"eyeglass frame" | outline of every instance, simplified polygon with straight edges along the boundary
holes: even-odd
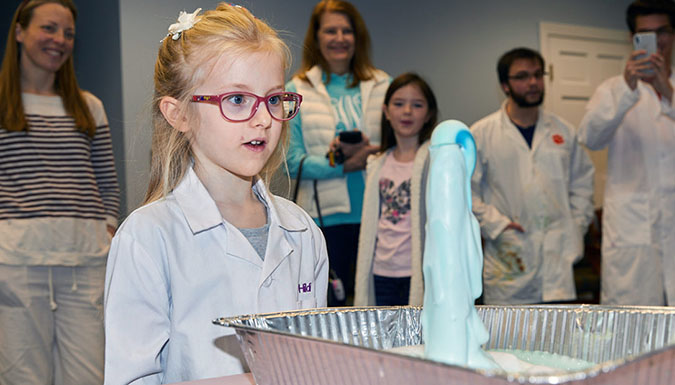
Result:
[[[533,73],[521,73],[514,75],[509,75],[507,79],[521,82],[525,82],[530,80],[531,78],[535,78],[535,80],[542,80],[548,73],[545,71],[537,71]]]
[[[298,114],[302,100],[302,95],[294,92],[283,91],[270,94],[262,97],[250,92],[240,91],[233,91],[215,95],[193,95],[191,102],[198,102],[218,105],[222,116],[226,120],[233,123],[239,123],[251,120],[257,112],[260,104],[264,102],[266,108],[272,119],[279,121],[288,121],[294,118]],[[255,105],[251,110],[250,116],[244,119],[238,120],[228,118],[223,111],[222,104],[222,100],[227,97],[233,95],[245,95],[255,97],[256,100]],[[273,115],[267,102],[271,97],[288,94],[293,95],[297,97],[297,107],[292,116],[282,119],[277,118]]]

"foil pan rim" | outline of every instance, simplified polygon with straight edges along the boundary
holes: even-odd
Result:
[[[231,327],[237,331],[242,330],[258,333],[268,333],[280,335],[287,337],[314,341],[318,343],[332,344],[399,357],[403,356],[407,359],[421,362],[426,365],[432,365],[450,368],[479,374],[488,377],[498,378],[511,382],[539,384],[564,383],[578,381],[608,373],[621,366],[635,362],[645,360],[664,351],[672,349],[675,343],[635,356],[631,356],[598,363],[585,370],[557,374],[535,375],[523,375],[499,371],[489,371],[444,363],[423,358],[402,355],[397,353],[332,340],[313,336],[300,334],[269,328],[263,328],[242,324],[248,320],[277,318],[316,314],[343,313],[382,310],[413,309],[422,310],[420,306],[387,306],[383,307],[365,306],[320,308],[288,311],[240,315],[229,317],[222,317],[212,320],[213,324],[225,327]],[[552,305],[476,305],[480,309],[527,309],[573,311],[577,313],[603,311],[625,311],[645,313],[675,313],[675,307],[643,306],[623,306],[550,304]]]

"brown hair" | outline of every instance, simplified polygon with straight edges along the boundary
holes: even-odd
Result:
[[[541,66],[542,70],[545,68],[545,63],[544,59],[540,53],[532,49],[524,47],[519,47],[508,51],[502,55],[499,59],[496,67],[500,84],[508,84],[509,78],[509,72],[511,67],[515,61],[523,59],[535,61]]]
[[[661,14],[665,15],[669,18],[670,28],[675,27],[675,3],[671,0],[637,0],[630,4],[626,11],[626,21],[631,33],[635,35],[636,29],[636,21],[638,16],[644,16],[656,14]]]
[[[75,21],[77,17],[77,11],[74,4],[71,0],[28,0],[22,2],[17,9],[11,21],[2,66],[0,70],[0,127],[12,131],[20,131],[29,129],[25,116],[21,93],[20,57],[19,44],[16,40],[16,28],[18,24],[23,30],[28,28],[32,18],[34,9],[44,4],[53,3],[61,5],[70,10]],[[71,54],[56,74],[54,88],[61,98],[66,112],[75,119],[75,124],[81,132],[87,133],[91,137],[95,136],[96,124],[79,87],[75,74],[72,55]]]
[[[418,144],[421,144],[430,138],[438,118],[438,107],[436,98],[431,88],[425,80],[415,73],[408,72],[400,75],[393,80],[386,92],[384,101],[384,105],[388,106],[393,94],[399,89],[411,84],[416,85],[425,97],[427,103],[429,120],[425,122],[420,131],[418,137]],[[383,152],[392,147],[396,146],[396,139],[393,128],[390,122],[383,111],[381,121],[381,140],[380,151]]]
[[[279,55],[286,70],[290,62],[290,51],[275,31],[264,22],[256,18],[246,8],[220,3],[215,10],[211,10],[198,17],[197,21],[192,28],[182,32],[177,40],[167,37],[162,41],[155,66],[154,82],[155,86],[152,107],[153,130],[150,180],[144,203],[148,203],[162,198],[175,188],[191,165],[192,155],[189,136],[171,126],[160,110],[160,101],[165,96],[170,96],[179,101],[182,111],[190,115],[192,111],[190,100],[196,89],[200,86],[220,55],[226,52],[232,56],[264,51]],[[269,181],[274,172],[284,161],[288,144],[288,135],[287,122],[284,122],[279,142],[270,158],[259,174],[265,181]]]
[[[295,75],[307,82],[306,72],[316,65],[320,66],[327,75],[326,83],[330,82],[330,67],[321,53],[317,36],[320,26],[321,18],[324,13],[331,12],[341,13],[348,18],[354,31],[355,45],[354,55],[350,63],[350,71],[352,75],[352,82],[349,87],[355,87],[362,81],[372,79],[374,67],[371,60],[371,42],[369,33],[362,17],[358,11],[351,3],[341,0],[323,0],[316,5],[311,15],[304,42],[301,67]]]

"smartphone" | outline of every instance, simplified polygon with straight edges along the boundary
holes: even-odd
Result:
[[[361,131],[343,131],[339,133],[339,138],[340,142],[353,144],[358,143],[359,143],[363,140],[362,133]]]
[[[640,55],[635,58],[640,59],[646,57],[648,57],[654,53],[656,53],[657,46],[656,33],[654,32],[646,32],[642,33],[636,33],[633,37],[633,42],[634,50],[645,50],[647,54]],[[654,71],[651,69],[641,71],[644,73],[651,73]]]

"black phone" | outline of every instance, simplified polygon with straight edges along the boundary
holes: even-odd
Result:
[[[339,138],[340,142],[353,144],[358,143],[360,143],[363,139],[362,132],[360,131],[343,131],[339,133]]]

